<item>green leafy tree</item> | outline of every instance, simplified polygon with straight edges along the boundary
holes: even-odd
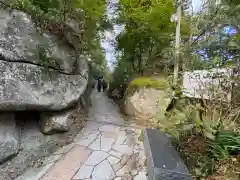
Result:
[[[119,16],[116,21],[117,23],[124,24],[124,30],[117,38],[117,50],[121,52],[122,56],[121,57],[125,64],[130,64],[134,72],[142,74],[146,67],[159,56],[164,46],[166,46],[170,43],[171,37],[170,35],[174,32],[174,24],[170,23],[170,18],[174,10],[174,5],[172,0],[167,0],[139,1],[135,0],[131,1],[127,0],[120,0],[118,10],[119,8]]]

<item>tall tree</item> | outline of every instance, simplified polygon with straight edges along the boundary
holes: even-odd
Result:
[[[119,0],[119,16],[116,22],[124,24],[125,28],[123,32],[117,37],[117,50],[122,51],[122,58],[126,61],[130,63],[132,67],[135,72],[142,73],[145,68],[159,55],[164,46],[168,45],[171,40],[171,35],[174,31],[174,25],[170,22],[170,18],[174,10],[174,5],[172,0],[154,0],[150,1],[146,0],[142,1],[134,0],[133,1],[127,0]]]

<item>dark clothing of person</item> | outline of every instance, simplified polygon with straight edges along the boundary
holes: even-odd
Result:
[[[104,82],[103,78],[99,78],[97,83],[97,87],[98,91],[99,92],[103,91],[104,93]]]
[[[108,86],[107,82],[104,80],[103,83],[103,89],[106,90]]]
[[[107,89],[108,85],[104,78],[102,77],[104,76],[100,76],[97,80],[97,86],[98,92],[102,92],[101,91],[103,92]]]

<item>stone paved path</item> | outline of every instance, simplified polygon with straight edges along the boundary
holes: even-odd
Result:
[[[92,106],[89,112],[89,115],[87,123],[84,129],[76,137],[73,143],[66,146],[58,150],[45,160],[42,167],[37,169],[31,168],[26,170],[24,174],[18,177],[17,180],[146,180],[145,154],[143,148],[143,143],[137,139],[141,133],[141,129],[131,127],[124,124],[124,121],[119,112],[117,105],[110,100],[102,93],[98,93],[94,91],[91,96],[92,102]]]

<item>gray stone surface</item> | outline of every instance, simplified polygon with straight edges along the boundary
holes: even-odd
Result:
[[[113,145],[115,141],[115,139],[111,138],[107,138],[103,136],[101,136],[101,149],[102,151],[106,151],[107,152],[111,150]]]
[[[109,154],[105,152],[101,151],[93,151],[91,155],[89,157],[85,163],[85,165],[94,166],[98,164],[109,156]]]
[[[144,140],[144,145],[147,158],[148,175],[148,179],[151,180],[163,180],[161,179],[168,180],[189,180],[193,179],[187,168],[182,161],[179,155],[171,143],[169,138],[164,133],[157,130],[147,128],[145,131]]]
[[[40,129],[42,133],[47,134],[53,134],[57,132],[65,132],[69,130],[69,128],[73,122],[75,117],[75,110],[67,110],[69,111],[54,113],[42,113],[40,121]]]
[[[87,61],[83,58],[76,54],[74,50],[65,44],[58,42],[56,38],[47,34],[40,34],[37,30],[35,25],[31,20],[29,16],[22,12],[14,10],[10,11],[1,9],[0,14],[0,98],[0,110],[61,110],[70,106],[80,98],[87,86],[88,66]],[[78,66],[76,68],[78,72],[76,75],[68,75],[60,73],[54,70],[50,71],[35,64],[51,64],[51,66],[59,67],[63,71],[67,73],[71,73],[75,67],[74,66],[76,59]]]
[[[100,151],[101,149],[101,142],[100,138],[97,138],[93,143],[88,146],[89,148],[93,150],[97,150]]]
[[[77,179],[75,180],[84,179],[90,179],[93,171],[94,166],[93,168],[93,166],[89,166],[83,165],[75,175],[73,178],[74,180]]]
[[[119,158],[113,156],[109,156],[107,159],[111,165],[113,165],[117,164],[120,160]]]
[[[115,177],[115,173],[112,168],[108,161],[106,160],[104,161],[95,167],[95,168],[92,174],[92,180],[110,180],[114,178]]]
[[[82,135],[76,137],[75,142],[80,145],[84,146],[88,146],[94,142],[98,136],[100,134],[94,134],[84,135],[80,134]]]
[[[102,126],[98,129],[101,131],[114,132],[118,132],[119,130],[119,126],[114,125],[110,124],[107,124]]]
[[[1,163],[6,160],[10,157],[17,154],[20,146],[19,135],[19,129],[16,128],[16,123],[14,119],[14,115],[10,113],[3,113],[5,114],[0,114],[0,163]]]
[[[92,130],[98,130],[99,128],[100,127],[104,124],[100,122],[98,122],[90,121],[92,120],[91,117],[88,117],[88,120],[91,120],[86,124],[85,128],[84,126],[84,131],[89,130],[89,131]]]
[[[118,158],[121,158],[123,154],[115,150],[112,150],[108,153],[111,155]]]
[[[114,144],[113,149],[119,151],[120,153],[125,154],[131,155],[133,152],[133,147],[127,145],[121,144],[123,145],[119,144]]]
[[[96,135],[100,134],[100,131],[92,129],[88,129],[84,128],[82,132],[83,135],[85,136],[92,135]]]

